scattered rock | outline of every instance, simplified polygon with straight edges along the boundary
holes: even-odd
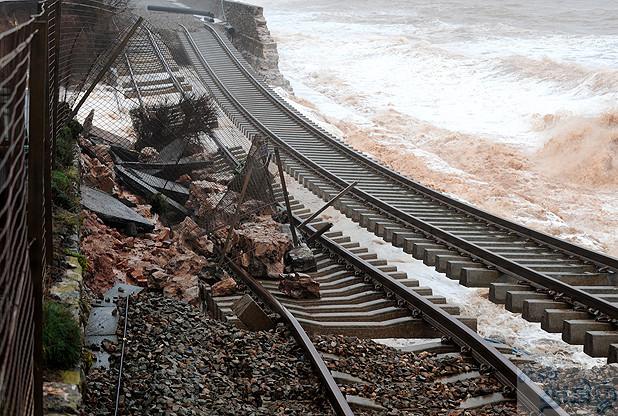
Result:
[[[139,162],[148,163],[157,161],[159,158],[159,153],[155,148],[151,147],[144,147],[139,153]]]
[[[306,244],[302,244],[301,246],[293,248],[286,252],[284,257],[285,269],[286,273],[295,272],[317,272],[317,263],[314,255],[311,249]]]
[[[278,286],[279,290],[286,296],[297,299],[313,299],[320,298],[320,286],[318,282],[312,279],[309,275],[301,273],[294,273],[290,274],[281,274],[281,279]]]
[[[214,253],[214,245],[204,234],[203,230],[189,216],[174,228],[174,230],[178,240],[192,249],[197,253],[204,256],[209,257]]]
[[[129,308],[128,325],[128,339],[125,354],[123,383],[119,414],[126,415],[172,416],[191,415],[332,415],[333,413],[310,364],[294,340],[282,324],[269,331],[247,331],[209,318],[197,309],[186,304],[153,292],[144,292],[133,297]],[[88,375],[82,414],[90,416],[113,415],[118,359],[112,361],[112,367],[107,373],[94,368]]]
[[[183,174],[185,175],[181,175],[176,181],[178,183],[185,186],[189,186],[191,184],[192,180],[191,176],[188,174]]]
[[[211,288],[211,293],[213,297],[220,296],[227,296],[232,295],[237,292],[238,286],[235,280],[231,276],[226,276],[220,281],[214,284]]]
[[[113,192],[116,186],[116,181],[113,169],[101,163],[101,161],[97,158],[92,158],[85,154],[83,154],[81,158],[82,168],[82,178],[83,182],[90,186],[101,190],[109,194]]]

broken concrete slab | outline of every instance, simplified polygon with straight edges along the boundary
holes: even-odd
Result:
[[[88,138],[94,142],[113,145],[127,149],[130,149],[133,145],[131,141],[125,138],[115,134],[107,131],[99,127],[92,125],[88,132]]]
[[[163,199],[164,199],[169,210],[164,216],[168,221],[175,222],[179,222],[189,215],[188,210],[180,204],[167,196],[160,193],[153,187],[141,179],[126,168],[117,164],[115,167],[118,175],[118,178],[122,180],[124,184],[130,188],[135,192],[145,197],[150,200],[156,195],[161,195]]]
[[[264,330],[268,330],[274,327],[274,323],[264,311],[255,301],[250,295],[246,294],[232,305],[232,311],[249,330],[257,331]]]
[[[138,230],[145,232],[151,232],[154,228],[154,224],[149,221],[121,202],[119,200],[104,192],[82,185],[81,188],[81,204],[87,209],[95,213],[106,223],[112,226],[124,229],[132,223]]]
[[[129,168],[128,171],[161,193],[173,199],[181,204],[185,204],[189,197],[189,189],[176,183],[172,180],[164,179],[135,169]]]
[[[286,252],[284,257],[285,271],[289,273],[292,272],[317,272],[317,263],[314,255],[311,249],[306,244],[302,244],[298,247],[293,248]]]
[[[160,150],[159,155],[159,160],[165,162],[173,162],[178,161],[181,157],[188,143],[182,138],[178,138],[173,141]]]
[[[133,150],[120,146],[114,145],[110,145],[110,150],[112,154],[116,156],[117,162],[138,162],[140,153]]]
[[[152,163],[130,162],[123,163],[124,166],[130,168],[153,174],[164,179],[174,180],[185,174],[189,174],[196,170],[206,169],[214,165],[212,161],[181,161],[179,162],[156,162]]]
[[[104,294],[104,298],[109,299],[117,298],[121,298],[126,297],[140,292],[144,289],[142,287],[121,283],[117,283]]]
[[[90,336],[113,335],[115,334],[118,321],[118,312],[115,304],[111,303],[112,306],[96,306],[92,308],[88,323],[86,329],[86,337]]]

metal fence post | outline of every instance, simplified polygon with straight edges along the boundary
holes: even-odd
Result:
[[[47,119],[48,110],[46,101],[48,80],[47,59],[48,55],[47,26],[47,21],[36,21],[34,25],[36,33],[33,39],[30,60],[30,69],[29,86],[30,98],[29,115],[30,125],[28,163],[28,203],[27,207],[28,223],[28,235],[30,243],[30,261],[34,303],[33,313],[34,321],[33,359],[34,399],[34,415],[43,415],[43,383],[42,379],[43,367],[42,329],[43,321],[43,284],[45,273],[45,239],[53,236],[45,236],[45,225],[46,209],[52,209],[45,206],[45,174],[46,160],[50,156],[46,153]]]

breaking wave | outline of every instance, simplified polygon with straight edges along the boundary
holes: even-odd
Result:
[[[618,185],[618,112],[608,112],[598,117],[558,116],[549,116],[544,118],[548,123],[545,131],[550,138],[538,152],[536,158],[541,170],[554,177],[563,178],[575,183],[592,187],[612,185]]]

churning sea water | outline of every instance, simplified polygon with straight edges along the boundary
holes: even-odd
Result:
[[[325,0],[260,0],[269,28],[278,45],[281,71],[290,81],[296,95],[290,98],[329,123],[349,142],[417,180],[497,214],[594,249],[618,255],[618,218],[613,214],[618,204],[618,1],[598,0],[499,0],[391,1],[351,0],[338,2]]]
[[[299,90],[312,89],[360,116],[371,118],[392,109],[415,119],[458,132],[483,135],[499,141],[535,147],[543,142],[537,131],[538,118],[550,114],[571,114],[592,116],[614,109],[618,95],[618,2],[603,0],[524,0],[504,2],[495,0],[403,1],[350,0],[338,2],[323,0],[262,0],[269,27],[278,42],[281,70]]]

